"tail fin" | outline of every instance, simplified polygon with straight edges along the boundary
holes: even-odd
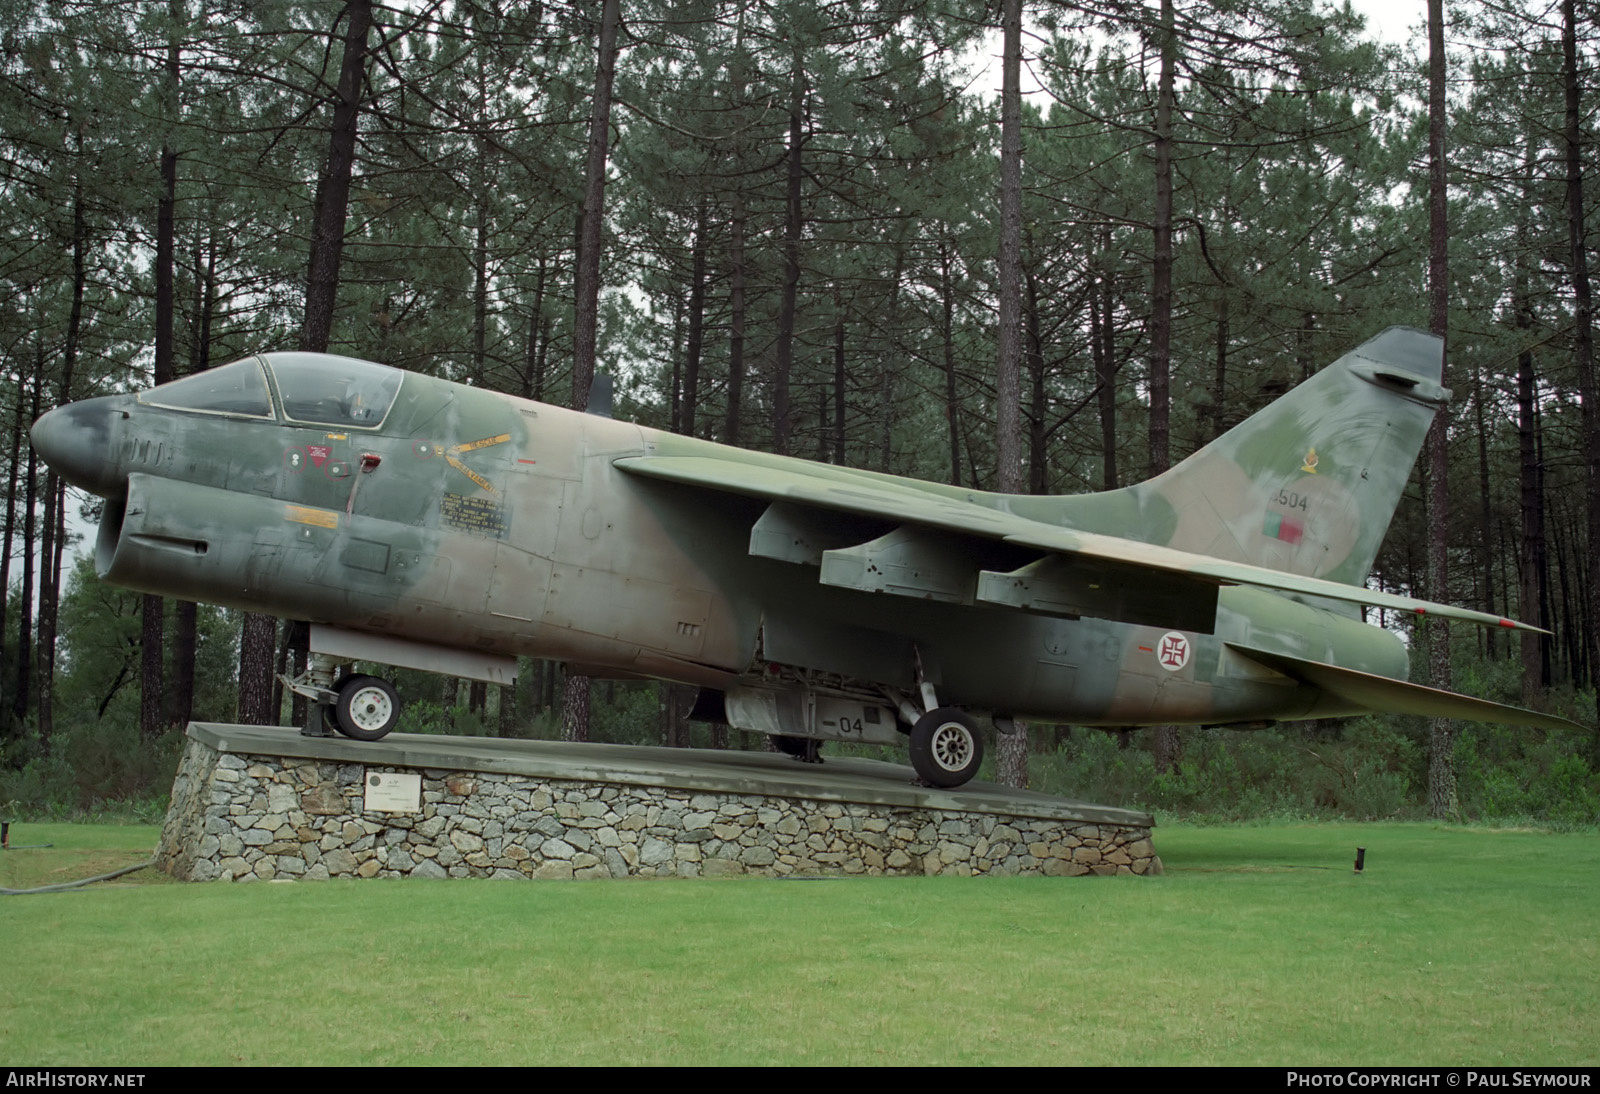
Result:
[[[1450,399],[1442,381],[1443,343],[1436,335],[1396,326],[1377,335],[1165,473],[1136,487],[1069,500],[1061,515],[1065,522],[1094,530],[1103,518],[1117,520],[1122,527],[1107,531],[1200,554],[1355,585],[1365,582],[1438,406]],[[1139,522],[1129,527],[1130,501]]]

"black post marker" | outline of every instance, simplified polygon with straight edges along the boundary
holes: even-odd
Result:
[[[1359,874],[1363,873],[1364,864],[1365,848],[1358,846],[1356,850],[1356,856],[1354,866],[1354,873]]]

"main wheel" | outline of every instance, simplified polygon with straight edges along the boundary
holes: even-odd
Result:
[[[951,788],[963,785],[975,775],[982,761],[983,746],[975,724],[964,712],[952,707],[941,707],[922,715],[911,729],[909,748],[913,768],[921,780],[931,786]]]
[[[399,721],[400,704],[396,689],[387,681],[374,676],[358,675],[351,677],[342,683],[339,689],[335,715],[339,731],[350,738],[365,741],[376,741],[388,734]]]

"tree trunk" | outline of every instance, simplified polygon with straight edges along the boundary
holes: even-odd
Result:
[[[277,724],[278,715],[272,704],[273,683],[272,671],[276,642],[276,622],[273,617],[259,613],[245,613],[241,629],[239,696],[239,721],[244,724],[259,725]]]
[[[562,739],[568,741],[585,742],[589,740],[590,713],[590,680],[587,676],[569,675],[564,682],[561,731]]]
[[[530,307],[524,366],[521,370],[521,385],[519,394],[526,398],[535,398],[535,383],[539,370],[540,348],[540,337],[542,330],[546,272],[546,260],[541,256],[538,266],[532,303]]]
[[[1170,468],[1170,363],[1173,249],[1173,184],[1172,175],[1174,91],[1174,72],[1176,61],[1173,0],[1162,0],[1161,9],[1159,84],[1155,124],[1155,189],[1150,362],[1149,477],[1154,477]]]
[[[168,725],[181,729],[192,719],[195,684],[195,655],[197,647],[197,621],[198,605],[191,601],[176,601],[175,620],[170,666],[170,702],[167,714]]]
[[[833,363],[834,367],[832,431],[832,463],[842,467],[846,461],[846,391],[847,377],[845,348],[846,338],[843,295],[836,286],[834,297],[835,315]],[[824,425],[826,425],[826,408],[824,408]]]
[[[3,536],[3,548],[0,552],[0,590],[9,590],[13,543],[16,527],[18,489],[21,479],[21,445],[27,422],[23,392],[14,388],[11,393],[15,402],[5,495],[5,512]],[[4,652],[7,644],[9,595],[0,595],[0,663],[4,662]],[[22,640],[19,645],[26,642],[25,636],[19,636]],[[3,683],[0,683],[0,694],[3,694]]]
[[[517,736],[517,685],[500,685],[497,689],[498,702],[497,707],[497,735],[502,738],[512,738]]]
[[[309,352],[327,352],[330,341],[355,156],[359,110],[371,17],[371,0],[349,0],[333,24],[344,23],[343,54],[330,135],[329,156],[319,178],[315,201],[305,310],[299,348]],[[260,613],[245,613],[241,637],[239,718],[246,724],[276,724],[279,714],[273,705],[273,662],[276,645],[276,619]]]
[[[1031,384],[1030,412],[1028,416],[1028,493],[1041,496],[1047,492],[1048,401],[1047,396],[1042,332],[1038,309],[1038,295],[1037,280],[1032,270],[1024,267],[1025,303],[1026,357]]]
[[[959,406],[953,332],[953,291],[951,273],[951,246],[948,240],[941,240],[940,251],[941,338],[945,376],[945,410],[948,434],[950,483],[958,487],[961,482],[961,462],[959,420]]]
[[[65,527],[63,508],[65,485],[53,471],[47,474],[39,585],[39,612],[37,624],[36,699],[37,729],[41,740],[49,740],[53,734],[53,697],[61,560]]]
[[[1480,518],[1479,563],[1483,585],[1483,611],[1495,615],[1493,530],[1495,525],[1490,493],[1490,476],[1487,439],[1488,431],[1484,404],[1486,387],[1480,366],[1473,369],[1475,423],[1478,449]],[[1497,633],[1495,628],[1480,628],[1487,656],[1491,659],[1497,658]]]
[[[319,179],[315,201],[305,314],[300,349],[312,352],[326,352],[330,340],[355,158],[360,98],[365,78],[365,66],[372,0],[349,0],[335,23],[344,22],[343,54],[331,128],[328,158]]]
[[[53,704],[61,564],[65,533],[65,486],[53,471],[47,476],[45,522],[40,565],[37,667],[37,729],[41,739],[48,742],[53,734]],[[67,330],[55,400],[57,406],[70,402],[81,335],[86,283],[87,222],[85,216],[82,178],[73,187],[72,288]],[[81,133],[76,141],[77,153],[82,156]]]
[[[1149,478],[1161,474],[1171,466],[1170,437],[1170,397],[1173,247],[1173,117],[1175,106],[1174,73],[1176,65],[1176,42],[1173,0],[1161,0],[1160,61],[1155,129],[1155,188],[1150,357]],[[1169,725],[1155,727],[1153,751],[1157,770],[1167,772],[1175,767],[1180,751],[1177,728]]]
[[[878,469],[887,474],[893,474],[893,432],[896,419],[896,371],[889,361],[885,361],[879,375],[879,446]],[[906,257],[904,241],[897,239],[894,248],[893,275],[889,283],[889,299],[887,303],[887,321],[884,325],[889,332],[898,331],[898,314],[901,285]]]
[[[584,199],[577,259],[574,334],[572,408],[581,411],[586,408],[596,365],[600,268],[604,222],[604,193],[609,144],[611,100],[616,66],[620,0],[603,0],[602,21],[599,33],[597,64],[588,138]]]
[[[1098,389],[1098,407],[1101,431],[1102,455],[1102,490],[1112,490],[1118,488],[1116,409],[1115,329],[1113,323],[1113,302],[1110,277],[1108,271],[1100,270],[1095,273],[1095,282],[1090,291],[1091,319],[1090,339]],[[1110,247],[1109,230],[1101,233],[1101,251],[1106,254]]]
[[[1539,468],[1535,434],[1538,427],[1534,418],[1534,399],[1533,352],[1524,341],[1522,352],[1517,352],[1517,445],[1522,537],[1517,555],[1522,565],[1522,581],[1518,582],[1518,616],[1535,627],[1549,627],[1540,586],[1544,570],[1544,500],[1539,492]],[[1544,634],[1522,632],[1522,703],[1537,708],[1544,694]],[[1523,324],[1533,325],[1533,317],[1526,315],[1526,285],[1521,286],[1515,306],[1518,329],[1526,338],[1530,332]]]
[[[1444,339],[1448,333],[1448,257],[1445,134],[1445,64],[1442,0],[1428,0],[1430,152],[1430,262],[1429,266],[1430,330]],[[1448,408],[1440,406],[1429,434],[1428,512],[1429,528],[1427,595],[1442,602],[1449,602],[1447,566],[1448,550]],[[1456,727],[1449,718],[1437,717],[1430,720],[1429,798],[1431,815],[1439,819],[1456,815],[1458,807],[1453,755]],[[1428,626],[1429,684],[1447,691],[1451,686],[1449,634],[1447,621],[1433,617]]]
[[[803,113],[805,98],[805,74],[801,42],[797,35],[793,41],[787,162],[786,212],[784,243],[784,273],[779,315],[773,393],[773,451],[788,454],[791,434],[790,384],[792,369],[798,286],[800,279],[800,243],[803,226],[801,203],[803,175]]]
[[[156,297],[152,383],[158,386],[174,379],[175,253],[176,153],[169,134],[165,135],[160,156],[161,194],[158,204],[155,277]],[[165,605],[162,597],[146,594],[141,599],[140,719],[140,737],[147,742],[157,738],[167,727],[165,665]],[[169,38],[165,103],[169,128],[175,121],[170,112],[177,103],[177,41]]]
[[[1000,213],[1001,227],[998,261],[997,462],[996,488],[1001,492],[1018,493],[1022,491],[1020,377],[1022,350],[1022,150],[1020,93],[1021,28],[1022,0],[1002,0],[1004,46],[1001,115]],[[1019,720],[1016,733],[997,735],[997,777],[1002,784],[1023,788],[1028,785],[1028,748],[1026,728]]]
[[[589,130],[584,203],[577,260],[572,405],[577,411],[586,409],[596,364],[600,266],[604,221],[604,192],[610,129],[610,111],[616,63],[620,0],[604,0]],[[564,740],[587,741],[589,737],[590,697],[589,678],[569,674],[563,692],[562,732]]]
[[[1563,79],[1565,95],[1564,133],[1570,258],[1574,305],[1575,352],[1582,409],[1583,454],[1585,470],[1588,543],[1586,574],[1587,585],[1581,631],[1585,638],[1585,660],[1591,666],[1597,663],[1594,630],[1600,623],[1600,534],[1600,402],[1600,391],[1596,388],[1593,359],[1592,300],[1587,261],[1582,155],[1581,102],[1577,65],[1575,0],[1562,0]],[[1595,737],[1595,752],[1600,756],[1600,736]],[[1600,689],[1596,689],[1595,701],[1600,714]]]
[[[745,369],[744,354],[746,311],[746,280],[744,238],[745,228],[745,213],[741,196],[736,193],[733,198],[730,219],[730,308],[728,381],[723,437],[725,443],[736,446],[741,443],[741,405]]]
[[[33,448],[29,446],[23,483],[23,572],[19,598],[20,611],[17,630],[18,640],[13,715],[20,724],[26,719],[32,696],[32,657],[34,646],[34,621],[33,616],[36,542],[35,533],[36,482],[38,471],[37,456]],[[36,351],[36,371],[32,392],[30,421],[39,418],[41,405],[40,389],[43,383],[43,346]],[[0,591],[9,596],[9,589]]]
[[[157,738],[167,727],[163,673],[165,604],[162,597],[148,594],[141,597],[140,716],[140,736],[147,741]]]
[[[1551,584],[1549,572],[1549,544],[1548,525],[1545,520],[1549,500],[1545,489],[1544,452],[1542,432],[1542,419],[1536,402],[1534,408],[1536,497],[1539,503],[1540,540],[1542,549],[1537,560],[1538,564],[1539,619],[1553,631],[1556,614],[1551,599]],[[1549,636],[1540,635],[1541,669],[1540,679],[1543,686],[1549,686],[1553,678],[1552,660],[1555,654],[1555,641]]]
[[[695,234],[691,264],[691,282],[688,305],[688,326],[681,401],[680,431],[687,436],[695,436],[697,423],[696,419],[699,397],[699,380],[704,337],[704,322],[709,221],[707,200],[703,195],[697,204]]]
[[[1229,315],[1230,302],[1226,286],[1223,285],[1217,307],[1217,320],[1215,334],[1215,366],[1212,397],[1212,440],[1221,437],[1227,428],[1228,413],[1227,394],[1227,362],[1230,342]]]

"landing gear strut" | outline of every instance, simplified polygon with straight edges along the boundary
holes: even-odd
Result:
[[[822,743],[819,739],[785,735],[772,735],[771,740],[778,751],[800,762],[817,764],[824,763],[819,754]]]

